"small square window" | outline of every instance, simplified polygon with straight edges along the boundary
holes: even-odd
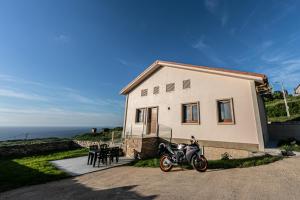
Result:
[[[159,86],[155,86],[153,89],[153,94],[159,94]]]
[[[188,80],[184,80],[183,83],[183,89],[186,89],[191,87],[191,83],[189,79]]]
[[[148,89],[142,89],[141,92],[141,96],[147,96],[148,92]]]
[[[233,124],[234,122],[233,102],[232,100],[233,99],[226,99],[222,100],[217,100],[217,105],[218,119],[218,123],[223,124]]]
[[[199,103],[189,103],[187,104],[182,104],[182,123],[198,123],[200,122],[199,118]]]
[[[166,85],[166,92],[170,92],[175,90],[175,83],[170,83]]]

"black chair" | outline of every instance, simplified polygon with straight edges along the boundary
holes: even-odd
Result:
[[[120,148],[118,147],[114,147],[110,149],[109,156],[109,162],[111,165],[111,162],[114,162],[114,158],[116,158],[116,163],[118,163],[119,159],[119,154]]]
[[[107,144],[101,144],[100,146],[100,150],[97,155],[96,159],[94,159],[93,167],[94,166],[95,168],[96,161],[98,158],[98,167],[100,166],[100,162],[104,163],[103,164],[105,163],[107,166],[107,160],[109,151],[108,146]]]
[[[97,153],[99,150],[98,145],[91,145],[90,147],[89,145],[89,149],[88,158],[87,165],[91,165],[96,158],[97,154]]]

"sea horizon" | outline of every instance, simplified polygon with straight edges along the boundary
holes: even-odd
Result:
[[[111,128],[115,126],[0,126],[0,141],[11,140],[27,139],[46,138],[52,137],[65,138],[69,138],[74,136],[80,134],[91,132],[92,127],[93,128],[97,128],[97,132],[98,132],[104,128]]]

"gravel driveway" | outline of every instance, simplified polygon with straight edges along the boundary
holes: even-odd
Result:
[[[0,199],[30,199],[34,200],[49,199],[58,199],[56,200],[68,199],[170,199],[174,200],[179,199],[244,199],[300,199],[300,157],[295,157],[282,160],[268,165],[241,169],[235,169],[212,171],[208,171],[204,173],[199,173],[193,170],[173,170],[173,172],[165,173],[161,172],[160,169],[148,168],[120,167],[88,174],[77,177],[49,183],[17,189],[4,193],[0,193]]]

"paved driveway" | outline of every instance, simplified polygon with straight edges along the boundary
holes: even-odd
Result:
[[[163,173],[158,169],[126,167],[118,167],[88,174],[77,177],[35,186],[27,187],[0,194],[0,199],[30,199],[34,200],[49,199],[104,199],[170,199],[174,200],[179,199],[268,199],[300,199],[300,157],[282,160],[268,165],[250,168],[213,171],[209,171],[204,173],[199,173],[193,170],[180,171],[180,170],[167,173]]]

